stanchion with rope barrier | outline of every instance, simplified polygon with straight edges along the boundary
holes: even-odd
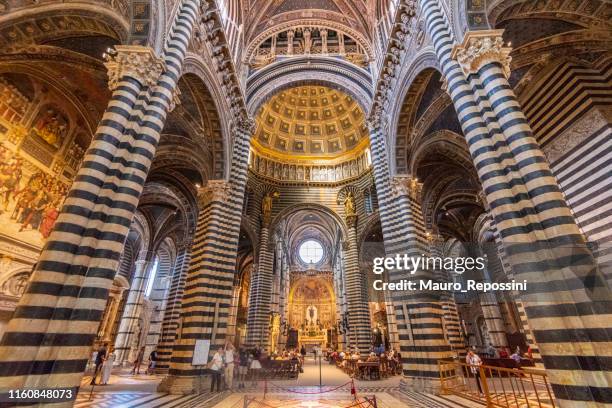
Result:
[[[270,384],[271,387],[275,388],[288,393],[304,395],[318,395],[333,392],[345,387],[350,384],[350,392],[354,399],[355,403],[344,408],[366,408],[370,407],[373,408],[377,408],[376,398],[374,395],[371,400],[364,396],[365,401],[359,401],[357,393],[357,389],[353,378],[351,381],[330,389],[315,392],[301,391],[297,391],[293,389],[282,387],[274,384]],[[254,402],[268,408],[278,408],[261,401],[257,401],[256,398],[251,399],[245,396],[245,408],[253,402]],[[268,382],[266,378],[264,381],[264,387],[263,400],[265,400],[268,393]],[[369,406],[362,405],[367,402]]]

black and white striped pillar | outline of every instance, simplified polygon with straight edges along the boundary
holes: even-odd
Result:
[[[252,121],[240,117],[233,129],[234,138],[233,143],[231,173],[228,181],[220,180],[211,180],[201,189],[199,197],[199,213],[196,231],[191,250],[191,263],[188,271],[182,303],[181,314],[180,333],[175,342],[171,359],[169,373],[160,386],[160,390],[175,393],[190,393],[199,391],[197,378],[201,373],[201,367],[196,367],[191,364],[196,340],[210,340],[212,351],[215,347],[224,345],[226,341],[227,327],[231,305],[245,186],[246,186],[249,142],[253,129]]]
[[[157,349],[158,362],[156,366],[156,373],[163,374],[168,373],[172,349],[176,339],[180,315],[181,304],[185,288],[185,284],[190,258],[190,249],[191,243],[177,248],[177,258],[175,262],[166,309],[164,315],[161,330],[160,340]]]
[[[199,1],[183,0],[168,39],[162,62],[150,49],[131,46],[118,47],[110,60],[115,70],[111,76],[112,96],[81,167],[67,196],[56,224],[41,254],[27,290],[19,304],[0,344],[0,375],[3,389],[60,387],[77,389],[79,385],[119,262],[119,258],[150,166],[181,69],[196,17]],[[146,99],[142,90],[149,87]]]
[[[430,391],[439,390],[439,373],[437,360],[451,356],[451,348],[443,333],[443,307],[439,295],[416,290],[412,291],[396,291],[391,294],[394,307],[404,374],[402,385],[408,388]],[[372,121],[368,123],[370,130],[370,140],[374,175],[385,247],[386,256],[393,258],[396,254],[420,257],[428,253],[426,235],[419,200],[419,182],[409,176],[398,176],[391,178],[389,169],[385,134],[382,129],[381,113],[372,116]],[[414,274],[399,270],[389,270],[389,278],[390,282],[398,282],[404,279],[415,280],[432,278],[431,274],[419,270]]]
[[[367,280],[363,274],[359,266],[359,252],[356,229],[357,221],[357,215],[348,215],[346,218],[348,230],[347,238],[344,244],[343,252],[344,280],[344,294],[346,301],[348,313],[349,333],[348,339],[350,343],[351,350],[357,347],[362,355],[367,355],[371,349],[372,341],[372,328],[368,303],[366,286]]]
[[[610,361],[597,349],[604,350],[611,339],[609,335],[612,310],[608,306],[612,295],[590,252],[558,185],[506,78],[509,69],[508,50],[503,43],[499,32],[468,33],[464,42],[453,51],[453,42],[448,24],[437,0],[421,0],[420,4],[444,75],[494,220],[516,279],[528,281],[528,291],[520,296],[557,398],[563,408],[612,403],[612,388],[606,372]],[[472,87],[482,86],[477,95]]]
[[[145,291],[150,271],[154,261],[155,253],[148,251],[141,251],[135,263],[135,267],[123,312],[119,322],[119,326],[115,342],[114,349],[116,356],[115,365],[127,365],[135,360],[138,350],[138,344],[134,344],[135,338],[139,333],[139,319],[143,310],[143,303],[145,295]]]
[[[274,248],[270,245],[269,238],[269,220],[264,220],[260,233],[259,256],[257,266],[257,270],[253,270],[249,294],[249,306],[247,316],[247,329],[245,347],[251,348],[258,347],[262,350],[269,351],[270,337],[271,308],[273,285],[273,276]]]

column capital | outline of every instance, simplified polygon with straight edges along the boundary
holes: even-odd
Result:
[[[211,201],[217,201],[226,202],[229,197],[231,187],[229,182],[225,180],[208,180],[207,185],[198,189],[198,202],[201,207],[208,205]]]
[[[441,246],[444,242],[444,238],[436,231],[427,231],[426,233],[426,237],[431,247],[432,246]]]
[[[509,55],[512,50],[510,46],[505,46],[502,35],[504,30],[480,30],[466,32],[463,42],[454,46],[450,57],[458,62],[466,76],[476,73],[486,64],[494,62],[501,64],[504,74],[509,78],[511,57]]]
[[[237,118],[234,124],[234,128],[236,132],[239,132],[251,136],[255,131],[256,125],[254,120],[245,114]]]
[[[157,56],[152,48],[143,46],[133,45],[117,45],[113,48],[109,48],[104,55],[106,61],[104,64],[108,71],[109,81],[109,89],[114,90],[122,77],[127,76],[131,77],[137,80],[144,86],[154,86],[165,68],[164,60]]]
[[[369,116],[366,121],[366,125],[371,133],[372,132],[380,131],[384,131],[387,124],[387,119],[385,110],[379,105]]]
[[[410,175],[397,175],[391,178],[391,183],[392,191],[396,197],[404,196],[408,196],[416,200],[420,200],[421,196],[422,188],[422,184],[417,178]]]

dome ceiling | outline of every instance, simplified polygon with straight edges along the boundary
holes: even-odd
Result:
[[[334,159],[343,158],[361,153],[369,142],[362,109],[351,97],[340,91],[322,86],[298,86],[278,93],[265,104],[257,116],[257,125],[252,144],[258,152],[284,161],[310,159]]]

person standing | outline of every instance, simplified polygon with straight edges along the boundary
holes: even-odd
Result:
[[[245,382],[249,367],[249,357],[247,351],[243,349],[239,349],[238,355],[239,355],[238,379],[239,383],[239,388],[245,388]]]
[[[108,356],[105,360],[102,367],[101,382],[101,384],[106,385],[108,384],[111,374],[113,366],[115,360],[115,356],[114,352],[110,352]]]
[[[224,363],[223,362],[223,357],[224,351],[223,347],[219,347],[209,364],[209,368],[212,375],[210,392],[214,392],[215,384],[217,385],[217,392],[221,391],[221,376],[223,368]]]
[[[90,385],[95,385],[97,381],[95,381],[99,371],[101,368],[106,358],[107,351],[106,346],[107,348],[107,344],[102,344],[100,347],[96,356],[95,363],[95,368]]]
[[[251,365],[250,363],[250,368],[252,379],[252,385],[256,385],[259,379],[262,368],[261,362],[259,361],[259,357],[260,353],[258,353],[257,348],[254,352],[253,350]]]
[[[235,350],[233,344],[228,342],[225,348],[225,370],[224,372],[226,387],[231,390],[233,389],[233,382],[235,363]]]
[[[147,374],[149,375],[153,375],[155,371],[156,363],[157,359],[157,355],[156,350],[154,350],[150,353],[149,358],[149,364],[147,370]]]
[[[482,360],[473,350],[469,350],[466,356],[466,363],[469,365],[471,373],[474,375],[478,388],[480,394],[483,395],[482,387],[480,381],[480,367],[482,364]]]
[[[143,346],[139,351],[135,360],[134,363],[131,373],[132,375],[137,374],[139,374],[140,370],[140,367],[144,358],[144,352],[145,350]]]

